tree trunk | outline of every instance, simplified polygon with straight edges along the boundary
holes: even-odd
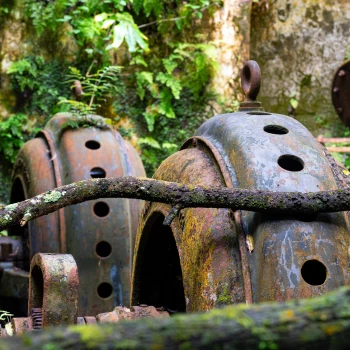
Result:
[[[215,309],[207,313],[182,315],[169,318],[151,319],[142,319],[135,321],[127,321],[115,324],[110,324],[79,326],[71,326],[67,328],[54,328],[39,332],[27,333],[21,337],[5,338],[0,342],[0,349],[4,350],[39,349],[50,349],[54,350],[67,349],[176,349],[316,349],[348,349],[350,334],[350,288],[344,287],[336,291],[317,298],[291,301],[280,304],[274,303],[229,306],[222,309]]]

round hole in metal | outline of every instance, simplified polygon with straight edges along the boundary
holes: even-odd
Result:
[[[94,206],[93,210],[96,216],[97,215],[99,217],[104,217],[108,215],[109,213],[109,206],[104,202],[97,202]]]
[[[307,283],[314,286],[321,285],[325,282],[327,275],[327,269],[325,265],[319,261],[315,259],[311,260],[309,260],[304,263],[301,269],[301,273],[302,277],[306,283]]]
[[[100,148],[101,146],[99,142],[94,140],[90,140],[85,143],[85,145],[86,147],[92,150],[96,150]]]
[[[104,258],[109,257],[112,251],[112,249],[111,244],[105,241],[102,241],[98,242],[95,248],[96,253],[99,257]]]
[[[100,298],[105,299],[109,298],[111,296],[113,292],[113,288],[111,284],[106,282],[100,283],[97,289],[97,293]]]
[[[253,115],[271,115],[271,113],[264,112],[260,112],[256,111],[258,112],[249,112],[246,114]]]
[[[97,167],[96,167],[90,170],[90,176],[93,178],[105,178],[106,176],[106,171],[104,169]]]
[[[268,125],[263,128],[264,131],[271,134],[282,135],[286,134],[290,131],[288,129],[282,126],[278,125]]]
[[[298,213],[300,214],[295,214],[294,217],[298,220],[304,222],[311,222],[316,220],[318,216],[318,213],[308,214],[302,213]]]
[[[286,154],[288,155],[283,155],[278,158],[278,165],[282,168],[288,171],[295,172],[297,172],[303,170],[304,166],[304,163],[302,159],[296,156]]]

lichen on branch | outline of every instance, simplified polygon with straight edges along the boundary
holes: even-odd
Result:
[[[126,177],[85,180],[60,187],[21,202],[16,205],[12,204],[0,209],[0,231],[12,225],[22,224],[41,216],[45,215],[67,206],[99,198],[124,198],[137,199],[170,204],[179,208],[194,207],[204,207],[227,208],[269,213],[283,213],[288,214],[303,213],[336,212],[350,210],[350,189],[343,189],[310,193],[290,192],[278,192],[242,189],[231,189],[224,187],[214,187],[194,186],[152,179],[128,176]]]

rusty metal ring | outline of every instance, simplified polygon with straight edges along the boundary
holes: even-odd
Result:
[[[261,80],[261,73],[260,68],[257,62],[252,60],[250,60],[245,63],[241,73],[241,86],[243,91],[245,95],[245,101],[255,101],[257,97],[260,90]]]

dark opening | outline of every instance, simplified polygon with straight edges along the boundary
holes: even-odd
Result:
[[[100,146],[101,146],[99,142],[92,140],[90,140],[86,142],[85,145],[88,148],[92,150],[96,150],[100,148]]]
[[[317,260],[310,260],[305,262],[301,269],[301,274],[306,283],[316,286],[317,285],[321,285],[325,282],[327,275],[327,270],[324,264]]]
[[[278,135],[283,135],[288,133],[289,131],[288,129],[282,126],[278,125],[268,125],[263,128],[263,129],[265,132]]]
[[[98,243],[97,242],[96,249],[96,253],[99,257],[103,258],[107,257],[111,254],[112,250],[112,249],[111,245],[107,242],[106,241],[102,241]]]
[[[99,285],[97,289],[97,293],[100,298],[105,299],[109,298],[112,294],[113,292],[113,288],[111,284],[109,283],[104,282],[100,284]]]
[[[279,157],[278,162],[279,166],[285,170],[295,172],[303,170],[304,166],[304,163],[302,159],[296,156],[292,155],[283,155]]]
[[[8,232],[9,236],[20,236],[22,241],[22,250],[23,254],[21,257],[17,257],[15,264],[18,267],[28,272],[30,267],[30,262],[29,258],[30,254],[29,247],[29,236],[28,223],[23,226],[18,225],[12,226],[8,228]],[[18,176],[13,183],[11,188],[10,201],[11,204],[23,201],[26,199],[23,185],[21,180]]]
[[[143,237],[144,241],[140,244],[145,244],[138,265],[139,270],[138,272],[140,291],[139,300],[140,304],[152,305],[156,307],[163,307],[170,313],[186,311],[186,307],[182,277],[182,273],[179,256],[176,244],[171,228],[163,225],[164,216],[159,214],[152,226],[148,228]]]
[[[91,168],[90,175],[93,178],[104,178],[106,177],[106,173],[104,169],[97,167],[96,167],[92,169]]]
[[[104,217],[108,215],[109,213],[109,207],[106,203],[102,202],[97,202],[94,206],[93,210],[94,210],[95,215],[97,215],[99,217]]]
[[[318,216],[318,213],[310,214],[298,213],[300,214],[295,214],[294,217],[298,220],[304,222],[311,222],[316,220]]]
[[[271,113],[264,112],[260,112],[256,111],[258,112],[249,112],[246,114],[253,115],[271,115]]]
[[[44,293],[43,285],[43,275],[41,270],[39,266],[34,266],[32,270],[31,276],[32,286],[31,292],[32,294],[32,308],[42,308],[43,304],[43,291]]]

